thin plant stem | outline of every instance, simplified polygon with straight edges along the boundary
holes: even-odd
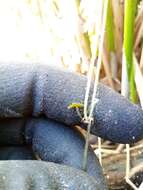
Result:
[[[128,144],[126,144],[126,178],[129,178],[130,166],[130,145]]]
[[[100,31],[101,21],[101,19],[98,20],[100,21],[97,21],[98,25],[96,27],[96,34],[94,50],[95,51],[94,55],[92,55],[91,63],[90,65],[88,74],[87,79],[87,86],[85,95],[84,104],[84,119],[87,120],[88,118],[87,119],[88,115],[87,113],[88,111],[88,103],[90,90],[91,86],[92,74],[94,67],[94,63],[96,59],[98,46],[99,42],[98,43]],[[103,0],[101,0],[99,3],[99,13],[98,11],[99,18],[103,18],[102,17],[102,14]]]
[[[83,162],[83,170],[86,170],[87,166],[88,147],[89,138],[91,126],[93,119],[92,117],[94,108],[96,103],[96,97],[97,87],[99,79],[101,64],[102,58],[102,54],[104,39],[104,35],[106,23],[107,12],[108,4],[108,0],[105,0],[104,2],[103,21],[101,30],[101,34],[99,50],[98,58],[97,63],[97,70],[94,83],[94,87],[92,97],[92,101],[90,106],[90,110],[87,122],[88,122],[87,130],[87,134],[85,146]]]
[[[101,143],[101,139],[102,138],[98,137],[98,148],[99,152],[98,150],[98,156],[101,167],[102,165],[102,152]]]
[[[88,150],[89,142],[90,130],[91,122],[92,122],[91,119],[88,123],[87,128],[86,140],[85,145],[83,157],[83,162],[82,169],[85,171],[87,171],[87,167],[88,155]]]
[[[94,84],[93,92],[92,96],[91,105],[89,116],[89,118],[92,118],[93,112],[96,102],[96,96],[98,83],[99,79],[101,66],[102,60],[103,45],[104,41],[105,28],[106,22],[107,12],[108,4],[108,0],[107,0],[105,1],[104,2],[104,7],[103,18],[103,22],[101,32],[101,38],[99,46],[99,51],[97,63],[97,67],[95,79]]]
[[[122,87],[121,92],[125,97],[130,99],[132,102],[136,102],[136,92],[134,76],[133,54],[134,33],[134,28],[135,14],[137,6],[137,1],[135,0],[134,1],[130,0],[126,0],[125,3],[125,9],[124,28],[124,38],[123,49],[122,76]],[[131,186],[136,190],[137,188],[131,181],[129,178],[130,166],[130,145],[128,144],[126,144],[126,176],[125,178],[127,183]]]
[[[111,68],[111,77],[113,78],[117,78],[117,62],[115,50],[115,38],[114,34],[115,36],[114,32],[115,34],[114,30],[115,32],[113,12],[112,4],[112,0],[109,0],[108,7],[107,15],[106,30],[106,34],[107,48],[109,55],[110,64]]]

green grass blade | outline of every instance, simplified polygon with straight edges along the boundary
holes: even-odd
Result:
[[[127,68],[127,72],[129,84],[130,93],[129,97],[132,102],[136,102],[136,91],[134,79],[134,74],[133,57],[133,52],[134,34],[134,25],[135,15],[137,7],[137,0],[126,0],[125,3],[125,10],[124,27],[124,38],[123,51]]]

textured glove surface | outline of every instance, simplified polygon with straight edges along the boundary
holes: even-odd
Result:
[[[0,122],[0,146],[1,144],[0,152],[2,153],[1,160],[8,159],[35,159],[35,154],[37,154],[42,160],[54,162],[71,166],[80,169],[82,164],[82,158],[84,146],[84,140],[77,130],[66,125],[82,124],[76,110],[67,108],[70,104],[75,102],[79,103],[83,102],[86,88],[86,77],[61,69],[59,69],[49,66],[29,64],[13,64],[1,63],[0,66]],[[143,113],[140,108],[132,104],[114,91],[103,85],[99,84],[97,95],[99,100],[94,110],[94,121],[91,132],[96,135],[115,142],[122,143],[132,143],[143,138]],[[83,178],[79,174],[78,183],[74,177],[75,173],[68,176],[67,173],[67,169],[62,166],[58,169],[57,173],[52,173],[51,181],[49,180],[48,185],[43,181],[38,178],[34,178],[34,183],[31,178],[27,178],[28,174],[27,166],[29,166],[29,175],[32,175],[33,169],[35,167],[35,172],[39,171],[39,176],[45,176],[44,170],[42,175],[40,168],[42,164],[36,168],[36,163],[42,163],[37,161],[17,161],[13,162],[9,161],[5,162],[3,160],[0,164],[3,169],[10,177],[5,178],[10,180],[10,189],[15,188],[15,183],[11,177],[20,172],[26,171],[24,175],[16,183],[21,184],[21,188],[28,188],[27,184],[35,184],[31,188],[35,189],[40,187],[44,188],[55,189],[58,187],[50,185],[58,184],[59,189],[62,189],[61,182],[57,176],[59,170],[59,174],[64,175],[62,179],[71,184],[70,188],[76,189],[75,185],[82,183]],[[101,168],[96,157],[91,149],[89,149],[88,164],[87,172],[90,176],[88,177],[94,179],[95,186],[93,189],[106,189],[105,181],[102,172]],[[3,187],[8,184],[1,178]],[[13,175],[9,175],[8,172],[7,167],[10,170]],[[92,189],[92,185],[88,185],[89,189]],[[46,166],[43,166],[51,169],[50,165]],[[15,166],[17,166],[18,170],[14,170]],[[56,177],[57,181],[52,182]],[[85,187],[81,185],[81,190]],[[39,179],[40,183],[36,184]],[[30,183],[26,182],[30,179]]]
[[[98,186],[98,185],[95,180],[84,172],[73,168],[52,163],[48,163],[39,161],[1,161],[0,164],[0,190],[76,190],[74,189],[83,190],[104,190],[103,186]]]
[[[36,117],[43,114],[48,118],[56,120],[68,125],[80,124],[80,119],[77,113],[74,109],[68,109],[69,105],[74,102],[83,102],[85,93],[86,83],[87,80],[86,77],[81,75],[70,72],[69,71],[49,66],[49,65],[28,64],[24,63],[19,64],[13,63],[1,63],[0,66],[0,117],[15,117],[34,116]],[[94,112],[94,123],[92,127],[91,132],[96,135],[119,143],[132,143],[139,140],[143,137],[143,114],[142,110],[138,107],[132,104],[124,98],[117,93],[107,87],[100,84],[98,87],[98,91],[97,93],[99,101],[96,105]]]
[[[72,127],[65,126],[64,124],[53,121],[43,117],[38,118],[10,119],[5,119],[1,120],[0,125],[0,160],[33,160],[37,158],[37,155],[41,160],[48,161],[58,163],[63,165],[72,166],[70,167],[81,169],[82,167],[84,147],[85,142],[83,137],[77,129]],[[92,149],[90,147],[88,152],[87,173],[93,177],[96,182],[102,189],[106,189],[106,183],[103,174],[102,169]],[[37,173],[37,170],[34,171]]]

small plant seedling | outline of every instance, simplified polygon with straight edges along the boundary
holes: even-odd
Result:
[[[81,120],[82,120],[83,117],[82,116],[80,109],[83,109],[84,105],[83,103],[74,102],[72,103],[68,106],[68,109],[75,109],[77,113]]]
[[[84,106],[84,104],[82,103],[75,102],[71,103],[68,107],[68,109],[75,109],[73,108],[78,109],[85,107]]]

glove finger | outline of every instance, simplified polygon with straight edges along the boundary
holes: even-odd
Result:
[[[2,133],[0,133],[3,137],[3,140],[1,140],[1,143],[12,144],[13,139],[15,143],[21,142],[21,138],[22,136],[22,141],[28,144],[32,144],[33,149],[35,153],[39,155],[41,159],[48,161],[57,162],[57,163],[69,165],[77,168],[81,168],[82,162],[83,153],[84,145],[84,140],[80,133],[75,129],[64,125],[41,117],[42,118],[36,119],[32,118],[27,120],[21,119],[9,119],[3,120],[0,124],[1,128],[0,129]],[[13,159],[11,160],[28,159],[34,159],[34,156],[30,150],[30,148],[25,146],[16,147],[0,147],[0,160],[8,160]],[[102,172],[102,170],[96,157],[90,148],[88,155],[88,168],[87,172],[96,178],[96,180],[102,184],[106,184]],[[15,135],[16,132],[19,135]],[[25,127],[25,132],[24,130]]]
[[[107,188],[102,185],[102,183],[100,187],[98,184],[92,177],[88,176],[85,172],[72,168],[66,166],[62,166],[57,164],[51,163],[47,163],[39,161],[24,161],[26,162],[20,161],[1,161],[0,164],[0,189],[5,190],[20,190],[18,189],[26,190],[30,189],[39,190],[39,189],[46,190],[62,190],[60,189],[69,190],[76,190],[74,189],[83,190],[106,190]]]
[[[83,159],[83,155],[84,151],[85,141],[83,137],[77,129],[71,127],[71,128],[60,123],[50,120],[45,119],[40,118],[42,119],[31,119],[27,125],[25,135],[26,133],[26,139],[30,140],[30,137],[32,137],[32,143],[33,151],[43,160],[53,162],[70,166],[81,169],[82,167]],[[102,170],[98,160],[93,151],[89,146],[88,156],[87,169],[87,173],[90,175],[94,176],[97,181],[102,184],[105,184],[105,180],[103,176]]]
[[[68,125],[80,124],[80,120],[81,120],[76,111],[72,109],[68,109],[69,105],[75,102],[83,102],[86,88],[87,78],[83,76],[64,70],[44,65],[25,64],[11,64],[1,63],[0,66],[0,117],[22,117],[25,115],[33,115],[35,116],[43,114],[50,118],[55,120],[60,121]],[[97,93],[99,101],[98,101],[94,110],[94,122],[91,131],[94,134],[103,138],[114,141],[120,143],[132,143],[139,140],[143,137],[143,111],[139,107],[132,104],[124,98],[112,90],[107,87],[103,85],[99,84]]]

